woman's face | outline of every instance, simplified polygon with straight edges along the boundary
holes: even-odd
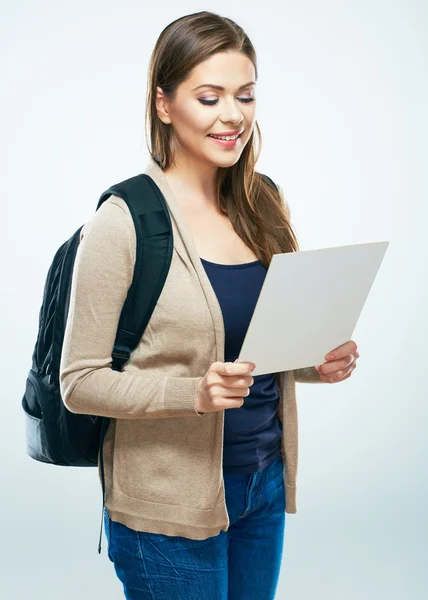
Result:
[[[170,124],[174,131],[173,155],[176,163],[191,160],[205,166],[222,167],[229,167],[237,162],[252,133],[255,121],[255,69],[251,60],[242,53],[234,51],[217,53],[195,67],[187,79],[178,87],[174,101],[170,102],[164,97],[161,88],[157,88],[157,105],[158,115],[164,123]],[[223,134],[240,134],[236,141],[218,141],[209,136]]]

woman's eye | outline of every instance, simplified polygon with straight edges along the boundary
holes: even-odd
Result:
[[[206,105],[213,105],[217,103],[218,101],[218,99],[214,100],[210,100],[199,98],[198,99],[198,100],[201,104]]]
[[[201,104],[210,106],[214,105],[218,103],[218,99],[213,100],[209,100],[201,98],[198,98],[198,100]],[[248,97],[244,98],[238,98],[239,101],[245,104],[255,101],[255,97]]]

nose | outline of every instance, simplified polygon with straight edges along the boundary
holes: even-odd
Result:
[[[222,115],[221,114],[220,120],[225,123],[232,123],[235,125],[239,124],[243,121],[244,117],[234,98],[225,104],[225,108]]]

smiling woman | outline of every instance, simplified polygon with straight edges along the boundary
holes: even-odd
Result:
[[[142,250],[127,201],[111,193],[83,229],[73,271],[68,317],[61,358],[60,379],[62,399],[70,412],[108,417],[109,425],[101,447],[100,474],[105,476],[104,519],[110,557],[128,600],[196,598],[206,600],[274,600],[280,570],[286,513],[295,513],[298,451],[295,381],[321,381],[315,368],[253,376],[254,364],[236,362],[273,254],[299,250],[282,189],[267,176],[254,170],[260,151],[260,133],[256,119],[257,64],[254,47],[243,29],[230,19],[204,10],[175,20],[161,32],[150,61],[146,112],[151,160],[145,174],[151,190],[165,201],[165,212],[153,209],[152,216],[164,216],[172,230],[171,261],[165,282],[146,328],[122,369],[111,369],[119,319],[134,279],[136,256],[157,277],[153,256],[158,238],[166,232],[149,229]],[[332,379],[334,367],[347,375],[354,359],[335,351],[336,364],[323,370]],[[138,199],[152,206],[142,192]],[[354,352],[351,344],[343,350]]]

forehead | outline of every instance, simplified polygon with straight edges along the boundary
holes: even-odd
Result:
[[[182,85],[188,90],[192,89],[203,84],[210,84],[222,86],[227,90],[234,90],[240,86],[251,81],[255,81],[255,70],[253,62],[244,54],[240,52],[235,51],[231,52],[218,52],[199,64],[190,72],[188,77]],[[201,91],[208,88],[201,88]]]

